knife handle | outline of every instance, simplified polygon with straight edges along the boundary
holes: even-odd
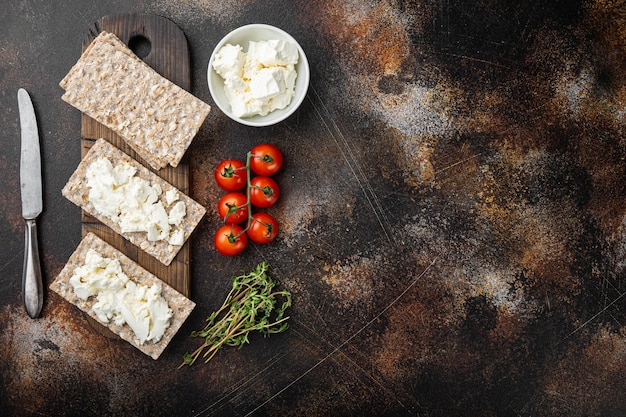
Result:
[[[30,318],[36,318],[40,314],[43,304],[43,295],[42,274],[39,256],[36,219],[26,219],[25,246],[25,253],[22,283],[23,297],[26,310]]]

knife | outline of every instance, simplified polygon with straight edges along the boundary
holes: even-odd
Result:
[[[39,256],[36,219],[42,211],[42,183],[40,145],[36,118],[32,102],[27,91],[21,88],[18,91],[18,101],[20,118],[21,136],[20,183],[21,187],[22,213],[26,225],[25,230],[25,253],[22,283],[23,299],[26,310],[30,318],[35,318],[40,314],[43,303],[43,295],[42,274]]]

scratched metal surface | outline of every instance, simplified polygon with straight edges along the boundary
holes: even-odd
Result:
[[[0,123],[2,130],[0,193],[0,411],[9,416],[241,416],[246,415],[337,416],[626,416],[626,85],[626,5],[623,0],[447,1],[358,0],[255,1],[251,0],[63,1],[9,0],[0,11]],[[160,359],[154,362],[128,345],[96,334],[82,314],[55,295],[48,293],[41,319],[29,320],[21,306],[22,233],[18,173],[19,133],[16,92],[20,86],[32,92],[40,123],[45,177],[45,210],[40,221],[44,272],[49,285],[80,239],[80,213],[59,192],[79,160],[79,113],[61,101],[58,82],[78,57],[82,38],[92,21],[114,12],[152,12],[171,18],[185,31],[191,48],[194,94],[212,104],[205,80],[206,62],[220,36],[243,23],[260,22],[281,26],[300,41],[311,62],[312,84],[302,108],[282,125],[258,130],[234,124],[215,107],[190,149],[192,196],[206,206],[209,213],[193,236],[192,298],[199,306]],[[272,211],[283,226],[278,241],[267,247],[251,247],[235,259],[220,257],[211,247],[212,234],[218,224],[214,207],[219,194],[210,172],[219,159],[242,156],[253,145],[268,140],[283,148],[287,162],[278,179],[284,194]],[[229,287],[229,277],[265,259],[272,267],[272,273],[294,296],[290,331],[268,339],[256,338],[241,350],[223,349],[212,362],[176,371],[182,355],[197,345],[186,335],[220,304]]]

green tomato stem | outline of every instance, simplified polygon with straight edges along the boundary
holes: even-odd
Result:
[[[251,184],[251,168],[250,162],[253,155],[249,151],[246,156],[246,162],[245,166],[246,172],[246,204],[239,207],[247,206],[248,210],[248,216],[245,229],[244,227],[241,232],[234,236],[235,240],[248,231],[250,228],[253,220],[251,203],[250,201],[251,193],[250,191],[253,186]]]

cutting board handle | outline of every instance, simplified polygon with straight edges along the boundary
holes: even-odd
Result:
[[[142,59],[146,59],[151,54],[152,50],[152,45],[150,40],[141,34],[135,34],[130,37],[128,42],[128,46],[138,57]]]
[[[165,17],[149,14],[133,13],[129,14],[115,14],[104,16],[92,25],[83,43],[83,50],[103,31],[111,32],[120,38],[129,48],[135,52],[137,48],[141,49],[138,55],[145,62],[163,76],[188,91],[191,89],[190,62],[188,43],[183,31],[173,22]],[[149,51],[143,55],[143,48],[147,47],[146,40],[149,44]]]

